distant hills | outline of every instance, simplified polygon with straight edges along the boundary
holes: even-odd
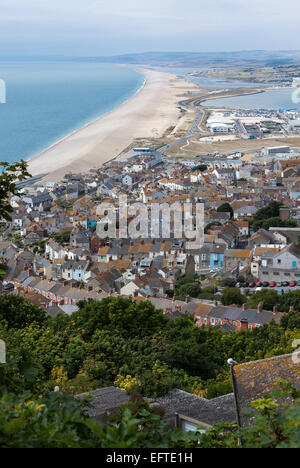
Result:
[[[179,67],[215,67],[238,66],[261,66],[300,65],[300,51],[275,51],[254,50],[250,51],[218,52],[155,52],[135,53],[112,56],[88,57],[41,56],[27,57],[0,57],[0,61],[3,60],[50,61],[67,61],[96,62],[118,64]]]
[[[141,65],[172,66],[196,66],[200,67],[207,66],[227,66],[250,65],[261,65],[268,66],[285,65],[292,64],[290,65],[300,64],[300,51],[271,51],[256,50],[252,51],[220,52],[201,52],[197,53],[193,52],[150,52],[134,54],[129,54],[107,57],[99,57],[92,59],[106,63],[115,63]]]

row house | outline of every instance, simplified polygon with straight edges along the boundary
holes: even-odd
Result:
[[[257,309],[250,309],[246,303],[242,307],[230,306],[221,306],[216,303],[212,306],[203,304],[199,305],[195,312],[194,318],[196,323],[199,327],[204,326],[210,326],[232,327],[233,330],[249,330],[260,327],[264,325],[269,324],[274,320],[278,325],[281,319],[284,314],[278,312],[276,306],[271,313],[271,311],[264,311],[262,304],[259,304]]]

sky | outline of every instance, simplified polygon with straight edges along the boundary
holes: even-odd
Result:
[[[4,0],[0,0],[0,56],[46,55],[93,56],[104,56],[151,51],[188,51],[193,52],[247,50],[259,49],[272,50],[300,50],[299,26],[300,22],[300,4],[299,0],[164,0]]]

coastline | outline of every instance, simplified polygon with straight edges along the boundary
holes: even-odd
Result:
[[[169,127],[177,123],[180,116],[178,105],[179,99],[189,91],[197,90],[198,86],[184,79],[172,74],[150,70],[139,67],[134,67],[145,76],[144,83],[136,93],[116,108],[71,133],[28,161],[30,173],[34,176],[44,174],[43,180],[56,182],[62,179],[66,172],[87,172],[93,168],[100,168],[104,163],[114,159],[137,138],[153,138],[162,136]]]

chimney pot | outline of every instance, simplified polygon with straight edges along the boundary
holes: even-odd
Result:
[[[261,313],[263,310],[263,304],[261,301],[258,305],[257,309],[257,313]]]

